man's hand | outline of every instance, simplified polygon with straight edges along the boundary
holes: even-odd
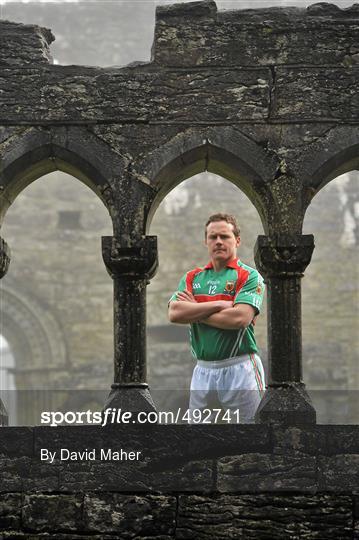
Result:
[[[196,301],[192,293],[191,293],[187,290],[183,290],[185,291],[181,291],[177,292],[177,301],[193,302],[196,303]]]

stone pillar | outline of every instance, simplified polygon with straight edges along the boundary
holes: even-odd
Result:
[[[8,246],[4,240],[0,236],[0,280],[7,272],[9,267],[10,259],[10,250]],[[8,414],[0,396],[0,426],[4,426],[8,425]],[[0,291],[0,301],[1,299],[1,289]],[[1,310],[1,304],[0,307]],[[1,327],[0,330],[1,332]]]
[[[3,238],[0,237],[0,278],[4,277],[8,270],[10,262],[10,249],[6,242],[5,242]]]
[[[114,383],[105,406],[130,411],[146,411],[155,409],[146,381],[146,286],[154,275],[158,267],[157,248],[157,236],[147,236],[130,245],[120,238],[110,237],[102,237],[102,244],[103,257],[107,270],[114,281]]]
[[[314,240],[313,235],[294,235],[285,234],[272,237],[259,236],[255,248],[255,259],[257,268],[264,278],[268,286],[268,346],[269,376],[268,387],[256,413],[256,421],[262,423],[301,424],[312,424],[316,422],[316,413],[302,380],[301,291],[301,280],[305,269],[310,262],[314,246]]]
[[[1,399],[0,400],[0,427],[8,426],[8,414],[6,409]]]

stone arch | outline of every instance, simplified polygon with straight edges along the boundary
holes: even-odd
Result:
[[[108,181],[112,174],[108,156],[108,147],[88,131],[76,127],[47,130],[32,128],[10,138],[6,153],[2,157],[2,169],[0,173],[0,196],[1,200],[0,211],[0,223],[2,223],[6,212],[17,196],[31,183],[45,174],[59,170],[76,178],[86,185],[98,196],[109,212],[112,219],[113,200],[111,187]]]
[[[322,139],[310,148],[302,157],[299,166],[302,170],[304,175],[303,195],[304,213],[314,196],[331,181],[341,175],[353,170],[359,170],[359,140],[357,126],[340,126],[329,129],[326,137]]]
[[[6,284],[1,286],[1,303],[2,310],[1,314],[2,320],[1,331],[9,344],[15,359],[15,364],[18,371],[29,369],[46,371],[56,369],[65,369],[69,364],[66,342],[60,321],[50,309],[40,300],[26,291],[14,280],[6,278]],[[28,389],[34,386],[28,383]]]
[[[96,137],[82,129],[55,129],[50,133],[46,130],[32,129],[12,137],[2,157],[2,169],[0,173],[0,183],[4,189],[0,191],[2,219],[13,202],[24,190],[28,185],[44,175],[58,170],[77,178],[81,183],[73,181],[80,188],[83,183],[99,198],[111,216],[112,200],[111,189],[108,183],[111,174],[106,146],[97,141]],[[35,292],[26,285],[26,274],[21,272],[15,273],[18,281],[14,281],[11,270],[1,283],[2,322],[3,332],[14,353],[17,372],[26,371],[28,375],[26,386],[30,388],[37,384],[36,372],[44,388],[52,388],[58,385],[78,385],[71,373],[76,372],[77,364],[70,361],[73,347],[70,334],[67,330],[64,314],[46,298],[46,294],[41,295],[41,285]],[[100,236],[98,236],[98,257],[101,257],[100,248]],[[101,171],[101,158],[105,160]],[[76,231],[68,237],[74,239]],[[37,204],[41,207],[41,201],[37,198]],[[85,213],[88,206],[83,206]],[[87,292],[82,292],[84,298]],[[105,279],[107,277],[103,267]],[[88,350],[92,354],[89,345]]]
[[[191,129],[177,135],[146,158],[147,162],[144,167],[144,173],[150,181],[156,193],[149,210],[146,222],[146,231],[148,231],[154,214],[160,203],[169,192],[182,181],[201,172],[208,171],[219,175],[236,185],[244,192],[256,208],[260,216],[265,231],[267,231],[267,222],[268,203],[267,199],[270,195],[267,185],[278,169],[277,158],[268,152],[259,144],[239,131],[229,127],[195,131]]]

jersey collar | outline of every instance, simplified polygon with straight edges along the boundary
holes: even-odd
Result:
[[[227,267],[235,269],[238,269],[238,262],[239,258],[235,258],[227,263],[226,266]],[[211,261],[203,268],[206,269],[213,269],[213,265]]]

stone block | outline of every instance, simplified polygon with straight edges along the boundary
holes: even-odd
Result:
[[[348,493],[357,490],[359,483],[359,454],[339,454],[341,455],[329,456],[318,456],[318,481],[319,489],[322,491],[341,493]]]
[[[266,491],[276,492],[278,491],[311,492],[316,492],[318,487],[316,473],[316,459],[311,456],[283,456],[266,454],[245,454],[247,455],[226,457],[218,460],[217,485],[217,489],[221,492],[229,492],[256,493]]]
[[[46,28],[42,28],[35,25],[29,25],[19,24],[8,21],[1,21],[0,56],[0,62],[2,66],[6,65],[11,66],[25,66],[31,64],[38,63],[42,64],[47,63],[52,60],[49,49],[50,43],[55,39],[50,30]]]
[[[22,456],[33,456],[33,432],[32,428],[22,427],[1,427],[0,450],[0,457],[20,456],[20,451]]]
[[[44,462],[39,462],[33,458],[22,477],[22,482],[23,490],[27,492],[41,491],[46,492],[58,491],[59,485],[59,467],[55,464],[51,464]]]
[[[140,462],[119,463],[115,462],[101,463],[96,462],[91,467],[84,463],[82,467],[71,464],[60,469],[59,489],[63,492],[71,492],[83,489],[99,491],[124,492],[135,491],[139,492],[170,491],[188,491],[199,490],[207,493],[213,489],[213,461],[191,461],[184,463],[175,463],[175,459],[171,464],[157,465],[150,459]]]
[[[100,449],[103,441],[102,436],[104,430],[99,426],[82,425],[84,426],[59,426],[55,427],[43,426],[34,427],[34,456],[39,460],[41,448],[45,448],[51,451],[58,451],[62,448],[67,448],[80,451],[89,448],[93,448]]]
[[[350,497],[319,495],[304,495],[282,496],[270,494],[256,495],[230,495],[206,497],[195,495],[186,495],[180,496],[176,532],[176,537],[180,539],[200,539],[215,538],[219,540],[231,538],[240,540],[259,539],[268,540],[277,539],[289,540],[306,538],[311,539],[317,538],[323,539],[339,538],[343,540],[352,539],[352,502]]]
[[[162,463],[167,460],[180,459],[190,459],[209,458],[214,459],[221,456],[226,455],[251,452],[268,452],[271,447],[270,430],[269,426],[263,426],[254,424],[250,425],[175,425],[159,426],[157,429],[159,447],[152,459],[157,459]]]
[[[141,496],[135,495],[110,494],[102,493],[100,494],[89,494],[85,496],[84,503],[84,520],[86,525],[86,529],[92,533],[100,532],[103,533],[115,533],[120,537],[124,539],[143,537],[149,537],[163,535],[173,535],[175,530],[176,498],[168,496],[154,495]]]
[[[325,438],[325,446],[322,451],[327,455],[344,454],[359,454],[359,426],[353,425],[323,425],[318,427],[318,428]]]
[[[30,458],[25,457],[21,458],[20,457],[16,458],[12,457],[13,458],[4,458],[0,459],[0,492],[21,491],[22,489],[22,479],[28,469],[31,462]]]
[[[272,120],[284,120],[307,119],[353,121],[359,119],[359,98],[356,90],[357,86],[359,67],[336,69],[318,68],[314,69],[281,67],[276,69],[275,87],[273,105],[270,116]]]
[[[68,495],[58,494],[54,495],[38,493],[40,494],[25,495],[22,511],[22,523],[25,530],[39,532],[48,531],[53,533],[57,531],[65,532],[66,531],[78,531],[83,529],[82,513],[83,495]]]
[[[307,426],[304,428],[298,427],[282,427],[277,425],[272,428],[273,453],[277,454],[281,454],[285,455],[290,454],[301,454],[314,456],[325,451],[327,440],[324,434],[320,428],[322,426]]]
[[[14,528],[15,530],[20,527],[21,505],[22,493],[4,493],[0,495],[0,530],[8,530]]]

